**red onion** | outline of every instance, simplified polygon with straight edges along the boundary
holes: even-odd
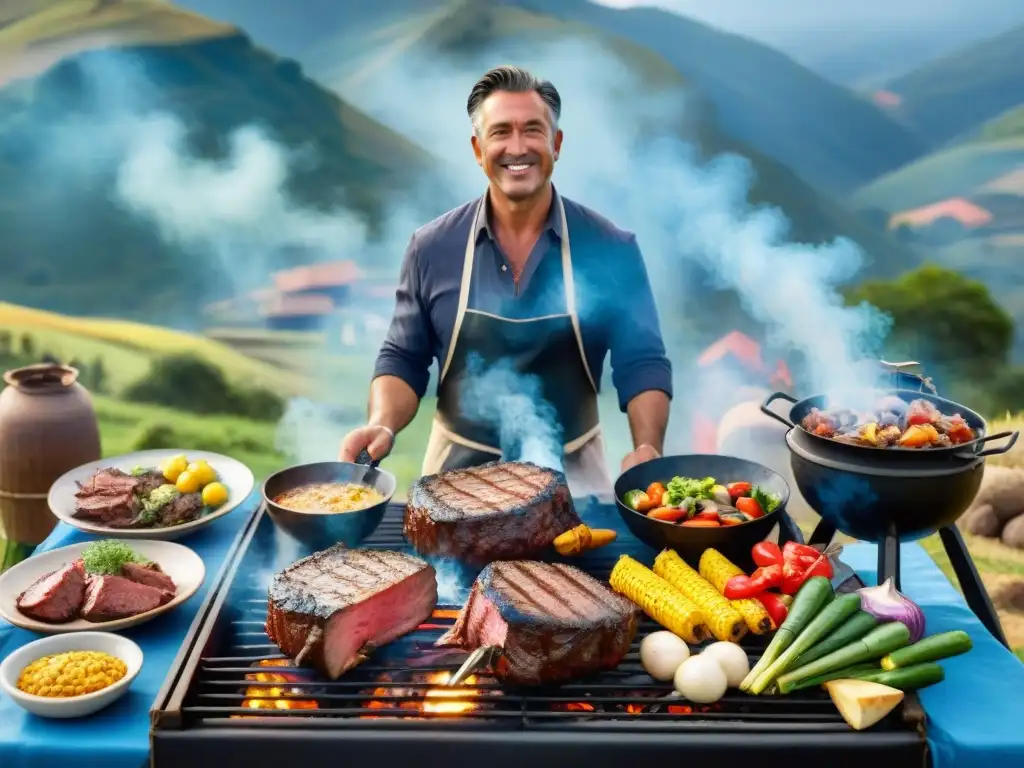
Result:
[[[896,589],[893,580],[889,578],[879,586],[862,588],[857,592],[861,597],[861,609],[882,621],[898,621],[906,625],[911,635],[910,642],[915,643],[923,637],[925,629],[925,619],[923,611],[919,606]]]

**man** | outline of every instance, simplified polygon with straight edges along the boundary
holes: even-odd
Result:
[[[391,451],[396,434],[412,421],[428,384],[430,363],[439,360],[438,409],[422,469],[424,475],[500,459],[502,443],[495,427],[466,412],[459,402],[474,357],[487,364],[510,363],[515,371],[539,378],[541,393],[557,415],[564,443],[564,469],[573,494],[608,498],[613,494],[598,417],[597,392],[605,356],[610,351],[613,378],[622,410],[627,412],[635,448],[622,460],[622,470],[660,455],[667,425],[672,388],[670,364],[666,356],[648,277],[635,237],[585,207],[559,196],[550,180],[564,137],[558,126],[562,100],[552,84],[516,67],[500,67],[485,74],[472,90],[466,106],[473,126],[472,149],[489,182],[486,194],[415,231],[405,255],[394,317],[376,363],[370,396],[368,424],[349,433],[342,442],[340,459],[351,462],[364,448],[377,460]]]

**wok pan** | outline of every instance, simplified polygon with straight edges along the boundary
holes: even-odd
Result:
[[[706,454],[694,454],[660,457],[635,466],[620,475],[614,485],[616,504],[621,517],[635,537],[654,549],[672,548],[695,569],[702,554],[709,547],[717,550],[742,568],[750,562],[750,553],[754,544],[765,539],[784,513],[791,492],[785,478],[765,466],[736,457]],[[781,502],[773,513],[740,525],[715,528],[695,528],[653,519],[628,507],[621,499],[631,489],[645,489],[653,482],[667,483],[674,476],[697,478],[711,476],[723,484],[744,480],[780,496]]]
[[[394,475],[377,467],[379,461],[372,461],[364,450],[355,463],[331,461],[298,465],[281,470],[267,478],[262,487],[263,498],[269,515],[277,526],[302,544],[313,550],[321,550],[340,542],[348,547],[356,547],[377,529],[396,490],[397,481]],[[369,486],[381,494],[383,499],[372,506],[354,511],[334,513],[305,513],[287,509],[277,504],[274,499],[284,492],[312,483],[353,483]]]

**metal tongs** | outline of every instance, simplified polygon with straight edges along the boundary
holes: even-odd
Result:
[[[891,373],[895,388],[899,389],[900,376],[915,380],[919,382],[919,391],[924,392],[926,389],[933,394],[938,395],[937,390],[931,378],[925,376],[921,373],[916,373],[910,372],[904,369],[917,368],[923,368],[922,364],[916,361],[892,362],[884,360],[880,360],[880,365]]]
[[[448,687],[456,687],[461,685],[465,679],[474,673],[488,667],[493,667],[501,657],[503,650],[500,646],[481,646],[472,652],[461,666],[444,685]]]

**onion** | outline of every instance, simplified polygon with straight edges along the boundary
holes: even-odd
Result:
[[[910,632],[910,642],[915,643],[923,637],[925,629],[925,619],[923,611],[919,606],[896,589],[892,578],[888,578],[884,583],[878,586],[861,588],[858,592],[861,598],[861,609],[882,621],[897,621],[905,624]]]

